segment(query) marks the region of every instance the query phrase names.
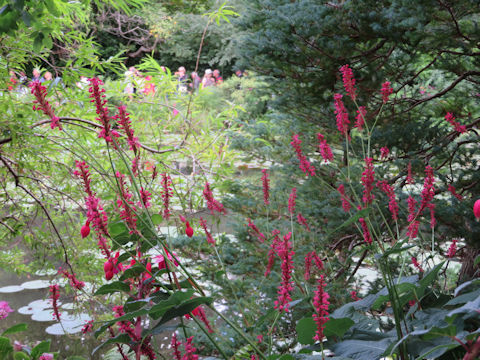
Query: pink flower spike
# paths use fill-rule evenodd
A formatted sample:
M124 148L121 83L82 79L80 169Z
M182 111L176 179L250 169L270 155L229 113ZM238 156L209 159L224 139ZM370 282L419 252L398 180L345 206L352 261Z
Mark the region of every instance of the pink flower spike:
M350 140L350 137L348 133L348 127L350 123L349 119L348 118L348 113L346 109L342 100L342 95L340 94L334 94L334 102L336 118L336 122L338 131L344 136L349 138Z
M296 193L296 187L293 187L289 196L288 203L288 210L291 215L292 215L295 213L296 201L297 194Z
M411 259L412 263L420 272L424 272L423 268L421 266L418 262L416 258L417 257L412 257Z
M206 221L201 217L200 218L200 225L203 229L206 235L207 241L207 242L213 246L217 245L216 244L214 239L208 229Z
M351 208L351 207L350 203L345 195L345 189L343 184L340 184L337 189L341 196L342 207L345 212L349 212Z
M145 190L142 186L140 189L141 203L141 205L145 207L145 208L149 208L151 205L150 200L151 202L151 193L147 190Z
M267 207L270 204L269 199L269 185L270 179L269 181L268 173L266 169L262 169L262 175L263 173L261 180L262 178L263 192L264 203Z
M385 146L380 149L381 154L380 157L381 159L385 159L388 158L390 151L388 148L388 147Z
M299 213L297 215L297 220L299 224L303 225L306 229L306 230L310 232L310 229L308 224L306 220L302 215L303 214Z
M310 278L312 261L314 261L316 266L319 271L323 270L324 266L322 261L318 256L315 251L310 251L305 257L305 269L304 278L307 282Z
M305 156L302 151L301 146L302 141L299 139L299 135L295 133L292 137L292 139L291 143L290 143L295 150L298 159L300 163L299 165L300 169L304 172L306 176L315 176L315 167L312 165L310 163Z
M373 189L374 179L374 173L375 175L373 164L373 159L368 157L365 160L365 169L362 174L361 181L364 187L363 196L363 201L365 205L371 204L375 196L371 193Z
M248 218L248 226L256 235L259 240L259 241L263 243L265 240L266 239L264 234L260 232L256 225L252 222L250 218Z
M453 126L456 132L457 131L459 133L465 133L467 130L465 125L461 125L460 123L455 121L455 117L452 113L448 112L445 117L445 120Z
M463 196L457 193L456 194L456 190L454 186L450 184L448 186L448 190L454 197L460 201L464 200L463 199Z
M391 82L387 81L382 84L381 94L382 92L382 99L384 104L389 101L389 96L393 93L393 89L391 88L390 83Z
M274 308L280 311L289 312L289 303L292 299L291 298L291 294L294 288L293 280L291 280L292 276L293 266L293 259L294 251L292 250L293 244L289 241L291 237L291 233L286 234L284 237L283 242L280 243L277 248L277 253L282 261L281 270L282 268L282 281L278 288L277 292L278 296L274 304Z
M175 359L176 360L182 360L181 353L179 347L180 347L182 343L178 341L175 332L172 336L171 342L171 346L172 346Z
M54 318L58 321L60 321L60 315L58 307L58 300L60 296L59 291L59 285L57 284L53 284L55 285L50 285L50 294L51 292L50 298L52 302L53 312Z
M347 93L352 99L354 102L356 99L356 93L355 82L356 82L352 71L348 64L346 64L340 68L340 72L342 73L344 88Z
M113 143L113 138L118 138L120 135L115 130L111 129L111 118L107 106L106 107L107 102L104 95L105 89L100 89L100 85L103 85L103 83L100 79L96 78L89 79L91 85L88 91L91 93L90 97L92 98L91 102L94 102L96 107L96 112L98 116L96 119L102 124L103 128L100 132L98 136L100 138L104 138L107 143Z
M224 207L221 203L214 199L212 191L210 188L210 184L206 181L205 187L203 191L203 195L207 203L207 206L213 216L215 210L221 214L226 214L226 211Z
M389 184L384 180L382 181L377 182L377 187L378 187L388 196L389 200L389 209L392 215L392 220L397 220L398 218L399 208L398 204L396 200L394 191L391 185Z
M134 153L136 155L140 146L140 144L137 137L134 136L134 131L131 125L131 121L129 117L129 113L126 112L126 105L122 105L118 107L118 114L114 117L120 125L126 136L128 144L129 144L130 148Z
M5 319L8 315L10 313L14 311L15 310L11 309L7 301L0 301L0 320Z
M163 217L168 220L170 217L171 212L170 211L169 207L170 203L170 198L174 196L173 195L172 184L170 176L165 173L161 173L161 186L162 186L160 191L163 202ZM181 220L183 222L187 221L180 214Z
M447 252L447 255L445 255L449 258L453 258L455 256L457 249L457 244L458 240L457 239L453 239L451 244Z
M322 134L318 133L317 134L317 138L319 142L319 150L321 155L324 160L324 162L332 161L334 157L330 147Z
M359 131L362 131L365 123L365 117L367 112L365 106L360 106L357 111L356 121L354 125Z
M272 232L273 239L268 253L268 260L267 267L265 271L264 276L267 277L270 273L275 261L275 255L277 251L277 249L281 246L281 241L279 237L280 231L276 229L275 228Z
M364 218L360 218L359 221L361 225L363 232L364 239L366 243L370 244L372 243L372 239L369 231L368 226Z
M41 85L40 81L34 81L30 83L31 93L35 96L36 100L34 100L34 104L38 104L33 106L33 110L41 111L51 119L51 129L54 129L58 127L59 130L63 130L60 123L60 117L56 116L51 106L46 98L47 94L47 90L45 86Z
M330 296L325 290L326 284L324 280L324 276L321 275L317 283L317 288L314 293L313 304L315 311L313 318L316 324L317 328L313 339L320 342L323 340L324 336L325 323L329 320L328 314L329 300Z
M119 196L117 200L117 205L120 212L120 217L124 220L130 231L130 234L138 233L137 228L137 217L136 213L137 209L134 204L132 200L133 194L129 190L126 183L124 175L117 170L116 175L120 192Z

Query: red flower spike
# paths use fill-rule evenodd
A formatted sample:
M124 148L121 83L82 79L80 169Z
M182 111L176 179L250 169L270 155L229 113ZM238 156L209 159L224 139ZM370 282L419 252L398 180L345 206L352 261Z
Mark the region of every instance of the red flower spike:
M338 131L344 136L349 138L350 140L350 136L348 134L348 127L350 123L348 116L348 113L346 109L342 100L343 95L339 94L334 94L334 102L336 118L336 122Z
M47 94L47 89L38 81L34 81L30 84L31 92L35 97L34 103L38 105L33 105L33 110L42 111L46 115L50 117L51 121L51 129L59 128L59 130L62 130L59 117L55 115L54 111L49 103L46 98Z
M345 188L343 184L340 184L337 189L341 196L342 207L345 212L349 212L351 208L351 206L345 194Z
M107 107L104 93L106 89L100 89L100 85L103 85L103 83L100 79L96 78L89 79L91 85L88 91L91 93L90 97L92 98L91 102L94 102L96 107L96 112L99 117L95 118L102 124L103 128L98 135L99 138L104 138L107 143L113 143L113 138L121 136L115 130L111 129L111 118Z
M447 255L445 255L449 258L453 258L455 255L457 250L457 246L456 245L458 241L457 239L453 239L451 244L447 252Z
M363 126L365 123L365 117L367 112L365 106L360 106L358 110L357 111L357 116L355 117L356 121L354 125L359 131L361 131L363 130Z
M253 230L253 231L256 235L259 240L259 241L263 243L265 240L265 235L259 231L258 227L252 222L250 218L248 218L248 227Z
M301 145L302 141L299 139L299 135L295 133L292 137L292 139L291 143L290 143L295 150L298 159L300 163L299 166L302 171L308 176L315 176L315 168L314 166L310 164L306 157L303 153L300 145Z
M390 83L391 82L387 81L382 84L381 94L382 92L382 99L384 104L389 101L389 96L393 93L393 89L391 88Z
M87 220L84 226L83 225L80 231L82 239L83 238L87 237L90 233L90 229L89 224L91 223Z
M418 262L416 258L417 257L412 257L411 259L412 263L420 272L424 272L423 268L421 266Z
M266 169L262 169L262 175L263 173L261 180L262 178L263 191L264 203L265 205L269 205L270 204L269 199L269 181L268 174Z
M328 314L329 300L330 296L325 290L326 284L324 280L324 276L322 274L317 282L317 288L314 293L313 303L315 312L312 316L317 326L316 332L315 333L314 340L322 342L324 335L325 324L329 319Z
M321 133L317 133L317 138L319 142L319 150L321 155L324 160L324 162L332 161L334 157L330 147L324 137Z
M460 201L464 200L463 199L463 196L457 193L455 187L453 185L449 184L448 186L448 190L454 197Z
M193 229L190 225L188 221L186 221L186 226L185 233L190 239L193 235L194 231Z
M453 126L456 132L457 131L459 133L465 133L467 130L465 125L461 125L460 123L455 121L455 117L452 113L448 112L445 117L445 120Z
M344 88L347 93L352 99L354 102L356 99L356 93L355 82L356 82L352 71L348 64L345 64L347 65L343 65L340 69L341 74L342 73Z
M226 214L226 211L224 207L220 202L215 199L214 199L212 191L210 188L210 184L206 181L205 187L203 191L203 195L207 203L207 206L213 216L215 210L221 214Z
M374 172L373 159L368 157L365 160L365 169L362 174L361 181L364 187L363 196L363 201L365 205L371 204L375 196L371 193L373 189L375 170Z
M297 194L296 193L296 187L293 187L289 196L288 203L288 210L291 215L292 215L295 213L296 201Z
M292 243L289 241L291 237L291 231L288 234L284 236L284 241L280 243L277 249L278 256L282 259L282 281L278 288L277 295L278 293L278 297L274 304L274 308L280 311L289 312L289 303L291 300L291 294L294 288L294 284L292 280L293 262L293 258L294 252Z
M60 296L59 291L59 285L57 284L53 284L55 285L50 285L50 294L51 292L50 298L52 302L53 312L54 318L58 321L60 321L60 315L58 307L58 300Z

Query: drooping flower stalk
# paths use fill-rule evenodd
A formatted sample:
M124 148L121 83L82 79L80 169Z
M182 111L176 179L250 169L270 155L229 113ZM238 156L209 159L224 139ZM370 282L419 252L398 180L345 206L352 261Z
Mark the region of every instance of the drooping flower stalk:
M126 184L125 176L117 170L116 176L118 183L120 192L117 201L117 206L120 211L120 216L122 220L124 220L129 229L130 234L137 233L137 227L136 225L137 221L136 208L132 200L133 194L129 190Z
M341 195L341 199L342 207L345 212L349 212L351 208L350 202L348 200L345 194L345 188L343 184L340 184L337 189L338 191Z
M318 256L315 251L310 251L305 257L305 267L304 278L307 282L310 278L311 274L311 268L312 262L316 262L315 263L316 266L319 271L323 270L324 266L322 261Z
M269 185L270 179L269 181L268 173L266 169L262 169L262 176L263 194L264 203L267 207L270 203L269 198Z
M212 191L210 188L210 185L207 181L206 183L203 191L203 195L207 203L207 206L213 216L215 210L221 214L226 214L226 211L224 207L221 203L214 199Z
M60 314L58 306L58 300L60 296L59 289L59 285L57 284L53 284L55 285L50 285L50 298L52 302L53 313L54 317L57 321L60 321Z
M136 155L140 147L140 144L137 137L134 135L134 131L131 125L131 121L129 117L129 113L126 112L126 105L118 106L118 114L114 116L114 119L117 119L118 124L120 125L126 136L130 148L134 153Z
M393 93L393 89L391 87L391 83L388 81L387 81L383 83L382 86L381 90L382 98L384 104L388 102L389 98L389 96Z
M373 159L366 156L365 161L365 168L362 174L361 181L364 187L363 194L363 201L366 206L372 203L374 196L372 192L374 184L374 173L375 175L373 164Z
M454 197L460 201L464 200L463 199L463 196L457 193L456 190L456 189L453 185L449 184L448 186L448 190Z
M416 258L417 257L411 257L412 264L421 272L424 272L423 268L421 266L418 262Z
M73 174L83 180L84 190L87 195L88 196L92 196L94 195L91 189L91 180L90 176L89 167L86 163L85 161L81 161L75 160L75 167L79 169L80 170L75 170L74 169Z
M392 215L392 220L397 220L398 218L399 208L395 195L393 188L393 187L384 180L382 181L378 181L377 183L377 187L378 187L388 196L389 200L389 209Z
M289 303L291 300L291 293L294 288L292 279L293 263L293 258L294 252L292 249L292 244L290 241L291 235L291 231L288 234L284 236L283 240L277 248L277 252L279 257L282 261L281 270L282 268L282 280L279 286L277 291L278 295L277 299L274 304L274 308L280 311L289 312Z
M74 273L71 274L66 270L59 269L59 272L68 279L70 280L70 285L74 288L80 290L85 286L85 283L83 281L79 281Z
M317 133L317 138L319 142L319 150L321 155L324 160L324 162L332 161L334 157L330 147L324 137L321 133Z
M372 242L372 238L366 222L364 218L360 218L359 221L361 225L365 242L369 244L373 243Z
M310 229L306 219L305 219L301 213L298 213L297 216L297 220L299 224L303 225L306 229L308 231L310 231Z
M308 176L315 176L315 167L308 161L301 148L301 144L302 142L299 138L299 134L294 134L292 137L291 145L295 150L298 159L300 163L299 166L302 171Z
M47 94L47 90L45 86L41 85L40 81L34 81L30 84L31 92L35 97L37 99L33 101L35 105L33 106L33 110L41 111L51 119L51 123L50 126L52 130L58 127L59 130L62 130L59 117L55 115L54 111L46 98Z
M339 94L334 94L334 102L336 118L336 122L338 131L344 136L349 138L348 131L348 127L350 123L348 116L348 113L346 109L342 100L343 95Z
M263 243L265 240L266 239L265 236L252 221L249 217L248 220L248 226L256 235L259 240Z
M445 120L453 126L456 132L457 131L459 133L465 133L467 130L465 125L461 125L460 123L455 121L455 117L452 113L448 112L445 117Z
M103 127L98 136L100 138L104 138L107 143L113 143L113 138L117 138L120 136L119 133L111 128L111 116L110 118L108 107L106 106L107 102L104 94L105 90L104 88L100 89L100 86L104 84L100 79L96 78L89 79L91 86L89 87L90 97L92 98L91 102L95 104L96 108L96 112L98 116L96 119L101 123Z
M317 328L315 332L314 340L321 342L323 340L324 336L325 323L329 320L328 314L329 300L329 294L325 291L326 283L322 274L317 281L317 287L314 293L313 304L315 312L312 316L316 324Z
M208 227L206 222L201 216L200 218L200 224L206 234L207 242L213 246L217 245L216 244L214 239L208 229Z
M354 102L356 99L356 95L355 80L352 69L350 68L348 64L345 64L347 65L343 65L340 69L341 74L342 73L344 87L346 92L352 99Z

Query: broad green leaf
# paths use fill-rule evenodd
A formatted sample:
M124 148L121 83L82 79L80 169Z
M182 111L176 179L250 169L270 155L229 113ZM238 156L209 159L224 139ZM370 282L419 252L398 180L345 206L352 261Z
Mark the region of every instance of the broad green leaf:
M139 264L135 264L134 266L125 270L119 280L122 281L126 280L127 279L138 277L141 274L145 272L146 272L146 270L145 266Z
M349 318L342 318L338 319L334 318L330 318L325 324L324 335L327 337L332 336L336 336L340 338L356 323L351 319Z
M24 352L15 352L13 357L14 359L15 360L29 360L31 359L29 355Z
M13 350L13 346L10 344L10 340L8 338L4 337L0 337L0 360L4 360Z
M161 215L159 214L153 214L151 217L153 224L158 226L159 225L162 223L163 219Z
M315 341L312 339L315 335L316 325L312 317L306 317L299 320L296 325L297 339L300 344L307 345L312 345Z
M2 333L2 335L13 334L13 333L22 332L28 329L28 325L24 323L19 323L9 328Z
M94 295L97 296L97 295L101 295L113 293L118 292L129 292L131 287L127 284L123 282L119 281L115 281L115 282L108 284L104 285L98 289Z
M350 357L357 360L367 360L380 359L384 354L386 350L394 340L393 338L388 338L377 341L349 340L346 340L332 345L332 350L338 356Z
M167 310L159 322L155 327L159 326L177 317L180 317L186 314L191 313L194 309L203 304L209 304L213 302L213 299L210 297L199 297L192 299L188 300L179 305L173 307Z

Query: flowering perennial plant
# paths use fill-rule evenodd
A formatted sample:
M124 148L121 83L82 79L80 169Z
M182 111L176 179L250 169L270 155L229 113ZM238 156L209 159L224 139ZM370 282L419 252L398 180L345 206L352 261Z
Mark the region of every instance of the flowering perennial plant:
M51 119L51 123L50 125L52 129L59 128L57 129L62 130L60 122L60 117L56 116L51 106L46 98L47 94L47 90L45 86L41 85L40 81L34 81L30 84L31 92L35 97L34 103L33 110L41 111Z
M294 253L292 243L290 240L291 236L291 231L288 234L284 236L283 240L277 248L277 253L282 262L281 268L282 270L282 281L278 288L278 297L275 303L274 308L282 311L289 312L289 303L291 300L291 294L294 288L292 279L293 263L293 257Z

